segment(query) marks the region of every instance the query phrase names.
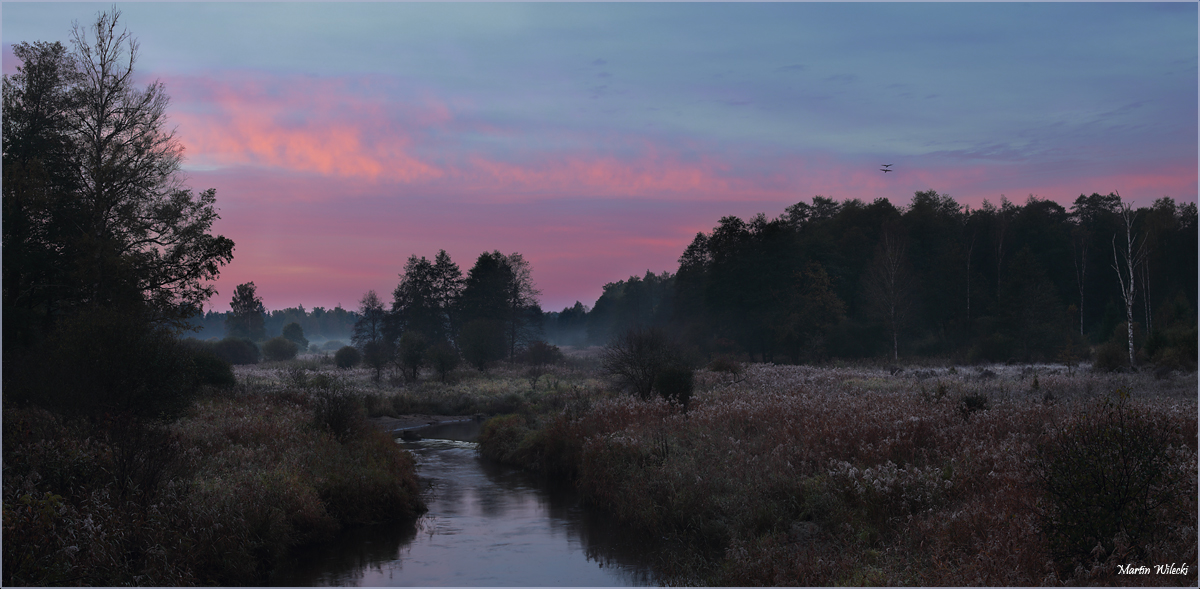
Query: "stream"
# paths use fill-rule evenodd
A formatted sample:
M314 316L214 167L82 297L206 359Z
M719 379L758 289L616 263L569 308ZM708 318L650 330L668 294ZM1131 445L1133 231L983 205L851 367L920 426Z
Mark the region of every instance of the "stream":
M429 511L415 521L355 527L344 532L333 542L309 548L299 554L291 566L276 575L276 584L287 586L643 586L656 584L651 565L662 546L633 531L621 528L607 516L581 506L577 494L567 485L544 481L532 474L492 462L478 456L474 441L480 428L476 422L442 424L417 430L422 441L396 441L415 455Z

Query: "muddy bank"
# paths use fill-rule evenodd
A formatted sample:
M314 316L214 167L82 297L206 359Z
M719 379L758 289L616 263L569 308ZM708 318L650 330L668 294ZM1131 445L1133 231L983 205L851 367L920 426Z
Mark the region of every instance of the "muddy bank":
M477 420L482 421L482 416L467 415L455 416L415 414L396 417L385 416L372 418L368 420L376 427L386 432L394 433L437 425L466 422Z

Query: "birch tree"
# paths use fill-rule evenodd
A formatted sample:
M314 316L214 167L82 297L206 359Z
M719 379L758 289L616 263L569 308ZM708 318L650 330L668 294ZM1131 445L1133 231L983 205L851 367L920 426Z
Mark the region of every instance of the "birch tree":
M1146 258L1145 238L1134 235L1133 226L1137 215L1128 203L1120 203L1119 213L1124 229L1124 246L1118 253L1117 240L1118 235L1113 235L1113 267L1117 274L1121 291L1121 295L1126 309L1128 345L1128 359L1131 367L1135 365L1133 317L1133 312L1135 304L1136 288L1135 278Z

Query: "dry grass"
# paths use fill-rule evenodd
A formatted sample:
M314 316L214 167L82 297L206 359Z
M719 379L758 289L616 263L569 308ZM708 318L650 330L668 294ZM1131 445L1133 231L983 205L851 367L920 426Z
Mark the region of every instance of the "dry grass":
M693 549L663 567L678 583L728 585L949 585L1196 584L1196 375L1160 380L1144 375L1069 374L1056 367L990 367L993 376L973 368L904 370L751 365L740 374L701 372L691 411L685 413L661 400L643 402L627 397L597 399L583 411L495 424L496 440L523 447L509 455L526 464L575 474L585 497L624 520L658 534L678 537ZM1092 558L1089 565L1065 569L1047 545L1046 497L1033 469L1038 444L1065 425L1090 418L1100 400L1118 390L1129 391L1128 407L1161 423L1180 483L1158 492L1180 497L1157 516L1165 530L1149 545L1134 550L1116 538L1117 548ZM1190 563L1187 576L1118 576L1116 564L1137 553L1149 564ZM505 454L484 442L484 452Z

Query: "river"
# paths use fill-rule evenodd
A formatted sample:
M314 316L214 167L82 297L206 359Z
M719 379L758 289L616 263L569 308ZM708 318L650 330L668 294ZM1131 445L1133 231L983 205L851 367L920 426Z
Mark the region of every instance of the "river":
M304 550L274 581L283 586L643 586L656 584L651 569L661 544L613 523L610 518L582 506L576 493L567 485L542 480L531 474L480 458L473 443L479 427L475 422L438 425L418 431L424 439L414 442L396 441L415 454L429 511L415 522L363 526L346 530L336 541Z

